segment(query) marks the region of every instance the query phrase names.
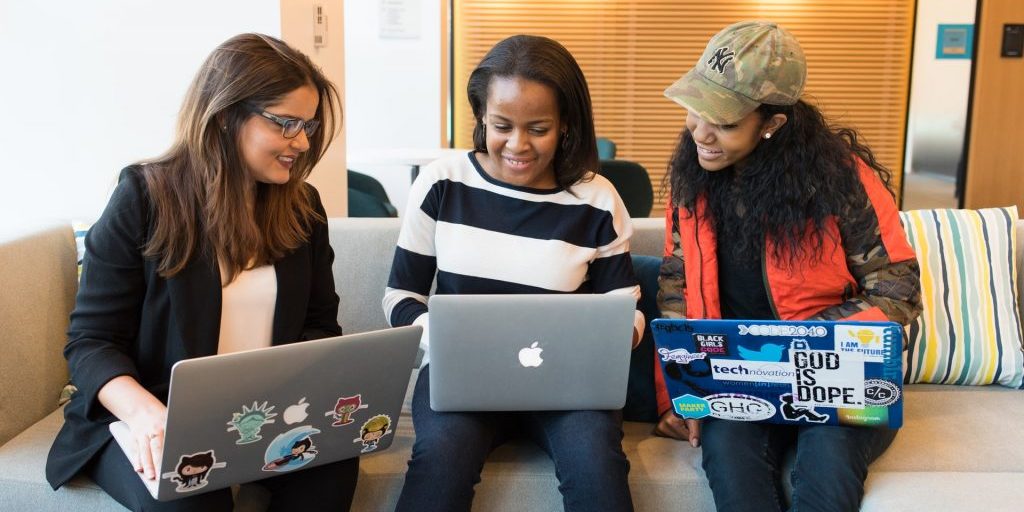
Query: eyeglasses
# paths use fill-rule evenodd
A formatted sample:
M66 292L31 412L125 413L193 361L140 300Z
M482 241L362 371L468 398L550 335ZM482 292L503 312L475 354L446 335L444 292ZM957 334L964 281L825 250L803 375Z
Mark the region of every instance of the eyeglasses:
M308 121L294 118L277 116L251 104L246 104L252 112L272 121L282 127L282 137L290 139L296 137L300 131L305 131L306 137L311 137L316 133L321 121L314 119Z

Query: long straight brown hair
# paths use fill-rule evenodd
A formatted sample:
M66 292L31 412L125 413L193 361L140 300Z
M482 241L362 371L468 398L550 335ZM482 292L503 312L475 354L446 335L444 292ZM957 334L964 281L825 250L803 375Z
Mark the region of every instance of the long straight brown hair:
M306 56L276 38L260 34L241 34L222 43L205 60L190 86L179 113L175 141L169 150L159 158L142 166L154 213L154 228L144 248L144 255L158 260L158 273L165 278L177 274L200 252L219 259L227 274L223 282L231 282L243 270L272 263L307 241L314 221L325 221L314 209L312 191L304 183L316 163L322 158L341 123L338 90ZM316 116L322 127L309 140L309 150L300 154L293 164L289 181L282 185L259 183L255 184L241 157L238 139L239 130L252 113L251 105L262 108L276 104L288 93L308 84L318 91L319 101Z

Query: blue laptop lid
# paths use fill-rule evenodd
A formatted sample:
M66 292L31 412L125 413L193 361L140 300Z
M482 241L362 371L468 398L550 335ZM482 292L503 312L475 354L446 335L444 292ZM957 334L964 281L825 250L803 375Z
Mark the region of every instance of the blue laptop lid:
M759 421L783 424L815 424L899 428L902 424L902 326L893 322L862 322L658 319L651 322L656 349L675 414L681 417L697 419L707 417L743 421Z

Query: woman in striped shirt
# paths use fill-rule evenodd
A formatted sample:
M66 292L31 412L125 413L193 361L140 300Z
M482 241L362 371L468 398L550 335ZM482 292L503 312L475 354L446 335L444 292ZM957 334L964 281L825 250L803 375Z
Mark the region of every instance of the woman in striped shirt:
M532 36L514 36L500 42L486 55L469 79L468 95L476 120L473 151L426 166L413 184L383 305L392 326L428 324L427 297L436 276L438 294L573 293L609 293L641 295L627 249L632 226L621 199L608 181L595 173L598 163L589 92L582 71L567 50L554 40ZM524 436L537 442L554 460L566 510L633 510L627 481L628 463L621 449L621 415L616 411L570 411L439 413L429 408L429 371L420 371L412 404L416 441L397 510L469 510L484 461L493 448L508 438ZM634 342L643 331L643 316L636 313ZM423 334L424 369L429 362L429 342Z

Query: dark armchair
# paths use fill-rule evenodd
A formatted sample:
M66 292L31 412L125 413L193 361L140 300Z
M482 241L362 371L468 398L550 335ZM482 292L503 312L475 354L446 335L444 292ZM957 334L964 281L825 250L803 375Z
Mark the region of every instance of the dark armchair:
M654 202L653 188L648 174L645 168L638 163L624 160L601 160L599 173L610 181L624 201L627 210L631 218L646 217L650 215Z
M347 173L348 185L348 217L397 217L397 210L390 202L385 190L379 181L372 177L349 169Z

